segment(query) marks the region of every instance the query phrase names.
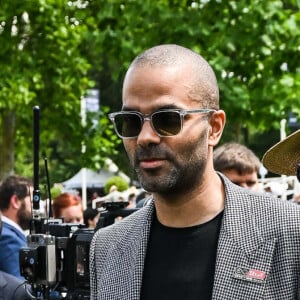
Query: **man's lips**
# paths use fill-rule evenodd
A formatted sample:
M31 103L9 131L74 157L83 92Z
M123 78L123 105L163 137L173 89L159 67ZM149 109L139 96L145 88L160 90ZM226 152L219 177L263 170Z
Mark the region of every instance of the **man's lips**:
M151 169L160 167L165 159L159 158L153 158L149 159L143 159L139 161L139 164L140 168L147 169Z

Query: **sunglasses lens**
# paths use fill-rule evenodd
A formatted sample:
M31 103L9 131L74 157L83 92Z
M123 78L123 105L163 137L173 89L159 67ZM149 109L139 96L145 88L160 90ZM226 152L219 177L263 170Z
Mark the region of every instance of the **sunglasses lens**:
M178 134L181 130L181 118L179 112L173 111L158 111L152 115L152 120L153 126L159 135L163 136L172 136Z
M116 130L119 136L124 137L137 137L141 130L141 118L137 115L136 114L122 113L123 114L119 114L115 115L114 120Z

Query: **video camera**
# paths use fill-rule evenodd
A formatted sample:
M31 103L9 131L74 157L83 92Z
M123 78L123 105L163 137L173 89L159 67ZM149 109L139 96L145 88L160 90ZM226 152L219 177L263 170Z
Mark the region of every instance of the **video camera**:
M49 200L49 216L45 218L40 217L39 204L40 200L39 185L39 109L36 105L33 109L34 131L33 142L34 140L34 169L33 192L33 216L30 226L30 233L27 237L27 246L20 249L19 257L21 274L31 285L33 294L31 299L90 299L89 253L90 245L92 239L95 231L87 228L82 224L64 223L63 218L57 219L52 218L50 186L48 172L47 161L45 158L45 166L48 186ZM102 205L106 209L101 212L99 220L96 227L96 230L109 225L115 222L116 217L125 217L137 209L124 209L129 202L108 202Z
M21 273L27 281L31 283L36 299L90 299L89 253L90 244L94 234L94 230L87 228L82 224L63 223L63 219L40 218L42 219L32 219L32 227L36 229L39 233L34 233L27 236L27 247L20 249L20 265ZM95 230L98 229L112 224L117 216L126 217L137 209L124 209L125 202L110 202L106 204L106 209L101 214Z
M34 233L27 236L27 247L20 249L20 268L22 276L32 285L32 289L35 295L36 299L89 299L89 250L90 244L95 230L85 228L85 226L81 224L63 223L63 219L46 219L34 219L32 222L37 229L38 233Z

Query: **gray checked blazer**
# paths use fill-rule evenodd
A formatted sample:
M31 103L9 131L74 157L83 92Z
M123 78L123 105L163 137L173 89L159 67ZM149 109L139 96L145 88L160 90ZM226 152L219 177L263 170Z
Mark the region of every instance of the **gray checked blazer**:
M285 300L300 299L299 292L300 258L300 207L287 201L276 199L263 194L254 193L233 184L226 178L220 175L224 182L226 195L224 212L218 245L212 300L247 300L270 299ZM116 224L97 230L91 243L90 254L91 299L104 300L135 300L140 299L140 293L142 282L143 267L154 208L153 202Z

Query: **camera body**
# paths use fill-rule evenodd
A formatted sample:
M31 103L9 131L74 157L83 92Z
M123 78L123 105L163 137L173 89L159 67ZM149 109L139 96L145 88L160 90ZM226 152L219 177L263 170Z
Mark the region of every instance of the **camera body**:
M89 299L89 250L90 244L95 230L85 228L84 224L63 223L63 219L35 219L32 222L35 233L31 234L27 236L27 247L23 247L20 251L19 255L20 259L20 267L21 273L27 281L31 283L33 290L38 295L42 294L45 299Z
M56 282L56 267L54 263L52 263L56 261L56 242L55 237L48 234L35 234L27 236L27 243L28 247L21 249L20 254L21 273L29 282L49 286L53 286Z

